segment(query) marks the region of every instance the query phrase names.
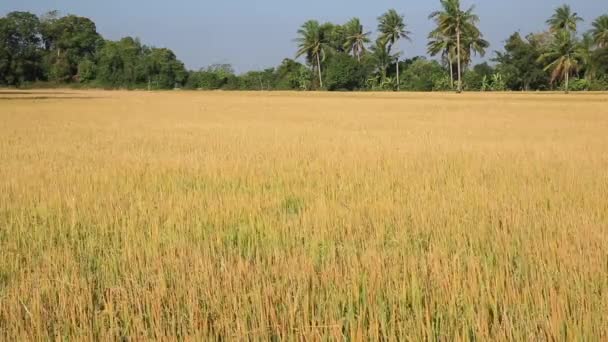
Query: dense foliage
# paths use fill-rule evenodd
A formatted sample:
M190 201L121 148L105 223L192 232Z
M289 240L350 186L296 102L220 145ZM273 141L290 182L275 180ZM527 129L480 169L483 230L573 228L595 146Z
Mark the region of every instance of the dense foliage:
M11 12L0 19L0 86L46 86L69 85L86 87L164 89L180 88L214 90L393 90L426 91L465 90L471 91L538 90L608 90L608 15L603 15L593 21L591 31L581 34L577 31L583 19L567 5L557 8L547 21L547 31L524 35L513 33L500 51L495 51L491 63L472 64L473 56L484 56L490 46L477 26L480 19L474 12L474 7L463 10L459 0L440 0L440 9L429 16L437 26L428 34L428 53L439 60L429 60L421 56L403 56L395 46L402 40L409 40L410 32L404 17L392 9L378 17L377 39L371 39L372 33L365 29L357 17L341 25L308 20L298 31L296 58L302 57L303 63L293 59L286 59L277 67L237 75L229 64L217 64L195 71L189 71L170 49L145 46L137 38L127 37L117 41L106 40L97 32L95 24L90 19L73 15L59 16L57 12L50 12L40 17L27 12Z

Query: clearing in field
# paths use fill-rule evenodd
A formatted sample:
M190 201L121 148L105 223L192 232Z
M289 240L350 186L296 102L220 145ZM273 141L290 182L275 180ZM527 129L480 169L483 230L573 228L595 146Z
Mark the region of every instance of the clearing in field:
M182 338L240 340L256 339L449 340L608 340L608 95L502 94L386 94L166 92L1 92L0 99L0 339L151 339Z

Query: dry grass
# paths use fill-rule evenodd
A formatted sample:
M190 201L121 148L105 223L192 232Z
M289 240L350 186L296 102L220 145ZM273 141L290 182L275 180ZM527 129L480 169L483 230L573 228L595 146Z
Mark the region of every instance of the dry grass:
M16 94L4 91L0 96L0 339L118 339L233 339L472 340L608 340L608 94L571 95L523 94L402 94L190 93L85 92Z

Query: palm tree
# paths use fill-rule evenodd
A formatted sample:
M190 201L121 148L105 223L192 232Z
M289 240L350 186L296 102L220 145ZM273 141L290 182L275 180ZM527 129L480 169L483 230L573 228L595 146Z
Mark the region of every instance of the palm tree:
M577 56L579 57L585 77L585 79L589 80L593 79L597 70L597 66L595 62L594 55L594 45L595 45L593 37L591 33L584 33L580 41L577 45Z
M391 9L378 18L379 23L378 26L378 30L380 34L379 39L382 43L387 44L387 51L389 55L392 48L401 39L411 40L410 37L411 32L407 31L405 22L403 16L398 14L396 10ZM397 60L396 67L397 89L400 90L399 69L399 60Z
M392 64L395 59L395 56L390 54L388 51L387 45L381 40L377 40L370 50L371 52L371 59L375 65L376 71L380 73L380 84L384 84L387 77L387 71L388 67Z
M478 55L482 57L485 55L485 51L489 46L489 42L483 38L480 31L476 27L466 26L461 34L461 58L464 65L468 65L471 63L471 59L472 55Z
M321 62L325 60L326 51L328 48L325 37L324 31L318 21L314 20L310 20L305 23L302 26L298 31L299 37L294 40L298 43L298 50L296 56L298 58L305 55L308 62L313 65L313 71L316 66L318 74L320 87L323 88L322 72L321 67Z
M346 30L346 42L344 48L348 53L352 53L360 63L362 55L366 52L366 44L370 42L370 37L369 39L370 32L364 32L363 27L358 18L354 18L347 22L344 26Z
M592 27L591 33L595 44L600 48L604 48L608 47L608 15L603 15L598 18L592 23L593 29Z
M482 38L483 36L477 26L479 21L479 17L473 13L474 7L472 6L466 11L461 10L460 0L441 0L442 11L436 11L430 14L429 19L433 19L438 27L430 35L442 35L450 38L456 41L456 49L458 81L457 92L462 93L462 63L470 61L471 52L483 53L489 44Z
M563 6L556 8L554 13L552 17L548 19L546 23L548 24L552 32L556 32L560 30L565 30L571 32L576 32L577 28L577 24L583 20L577 13L572 11L569 5L563 5Z
M441 53L442 60L446 60L449 65L450 81L450 85L453 90L454 84L454 76L453 72L454 58L456 46L454 39L441 33L441 32L432 31L429 35L429 41L427 45L427 51L431 56L435 56Z
M551 83L558 79L563 79L565 83L565 92L568 93L569 89L569 77L572 72L578 70L579 64L581 57L580 47L575 38L574 34L566 30L561 30L556 33L554 38L546 52L539 57L539 62L548 63L544 69L545 71L552 70L551 79Z

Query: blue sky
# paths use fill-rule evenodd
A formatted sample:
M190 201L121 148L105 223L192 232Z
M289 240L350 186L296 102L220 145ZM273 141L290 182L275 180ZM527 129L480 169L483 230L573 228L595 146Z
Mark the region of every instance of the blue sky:
M382 0L312 0L304 1L282 0L225 0L221 1L199 0L105 0L101 1L65 0L1 0L0 5L0 16L15 10L29 11L39 15L55 8L63 14L75 14L89 17L95 21L99 32L107 39L117 39L129 35L139 37L144 44L171 48L189 69L197 69L213 63L231 63L238 72L274 66L280 63L283 58L294 56L295 46L293 42L298 28L307 18L342 23L355 16L361 18L367 30L375 31L377 17L391 7L405 15L413 39L412 43L403 43L399 46L407 56L425 54L426 34L432 29L432 24L427 18L429 13L438 8L439 0L410 1ZM474 4L481 19L480 27L491 44L490 55L501 48L503 42L514 31L525 33L542 30L546 19L550 16L554 8L564 3L564 0L462 0L465 6ZM587 29L594 18L608 11L608 0L572 0L568 3L586 20L581 29Z

